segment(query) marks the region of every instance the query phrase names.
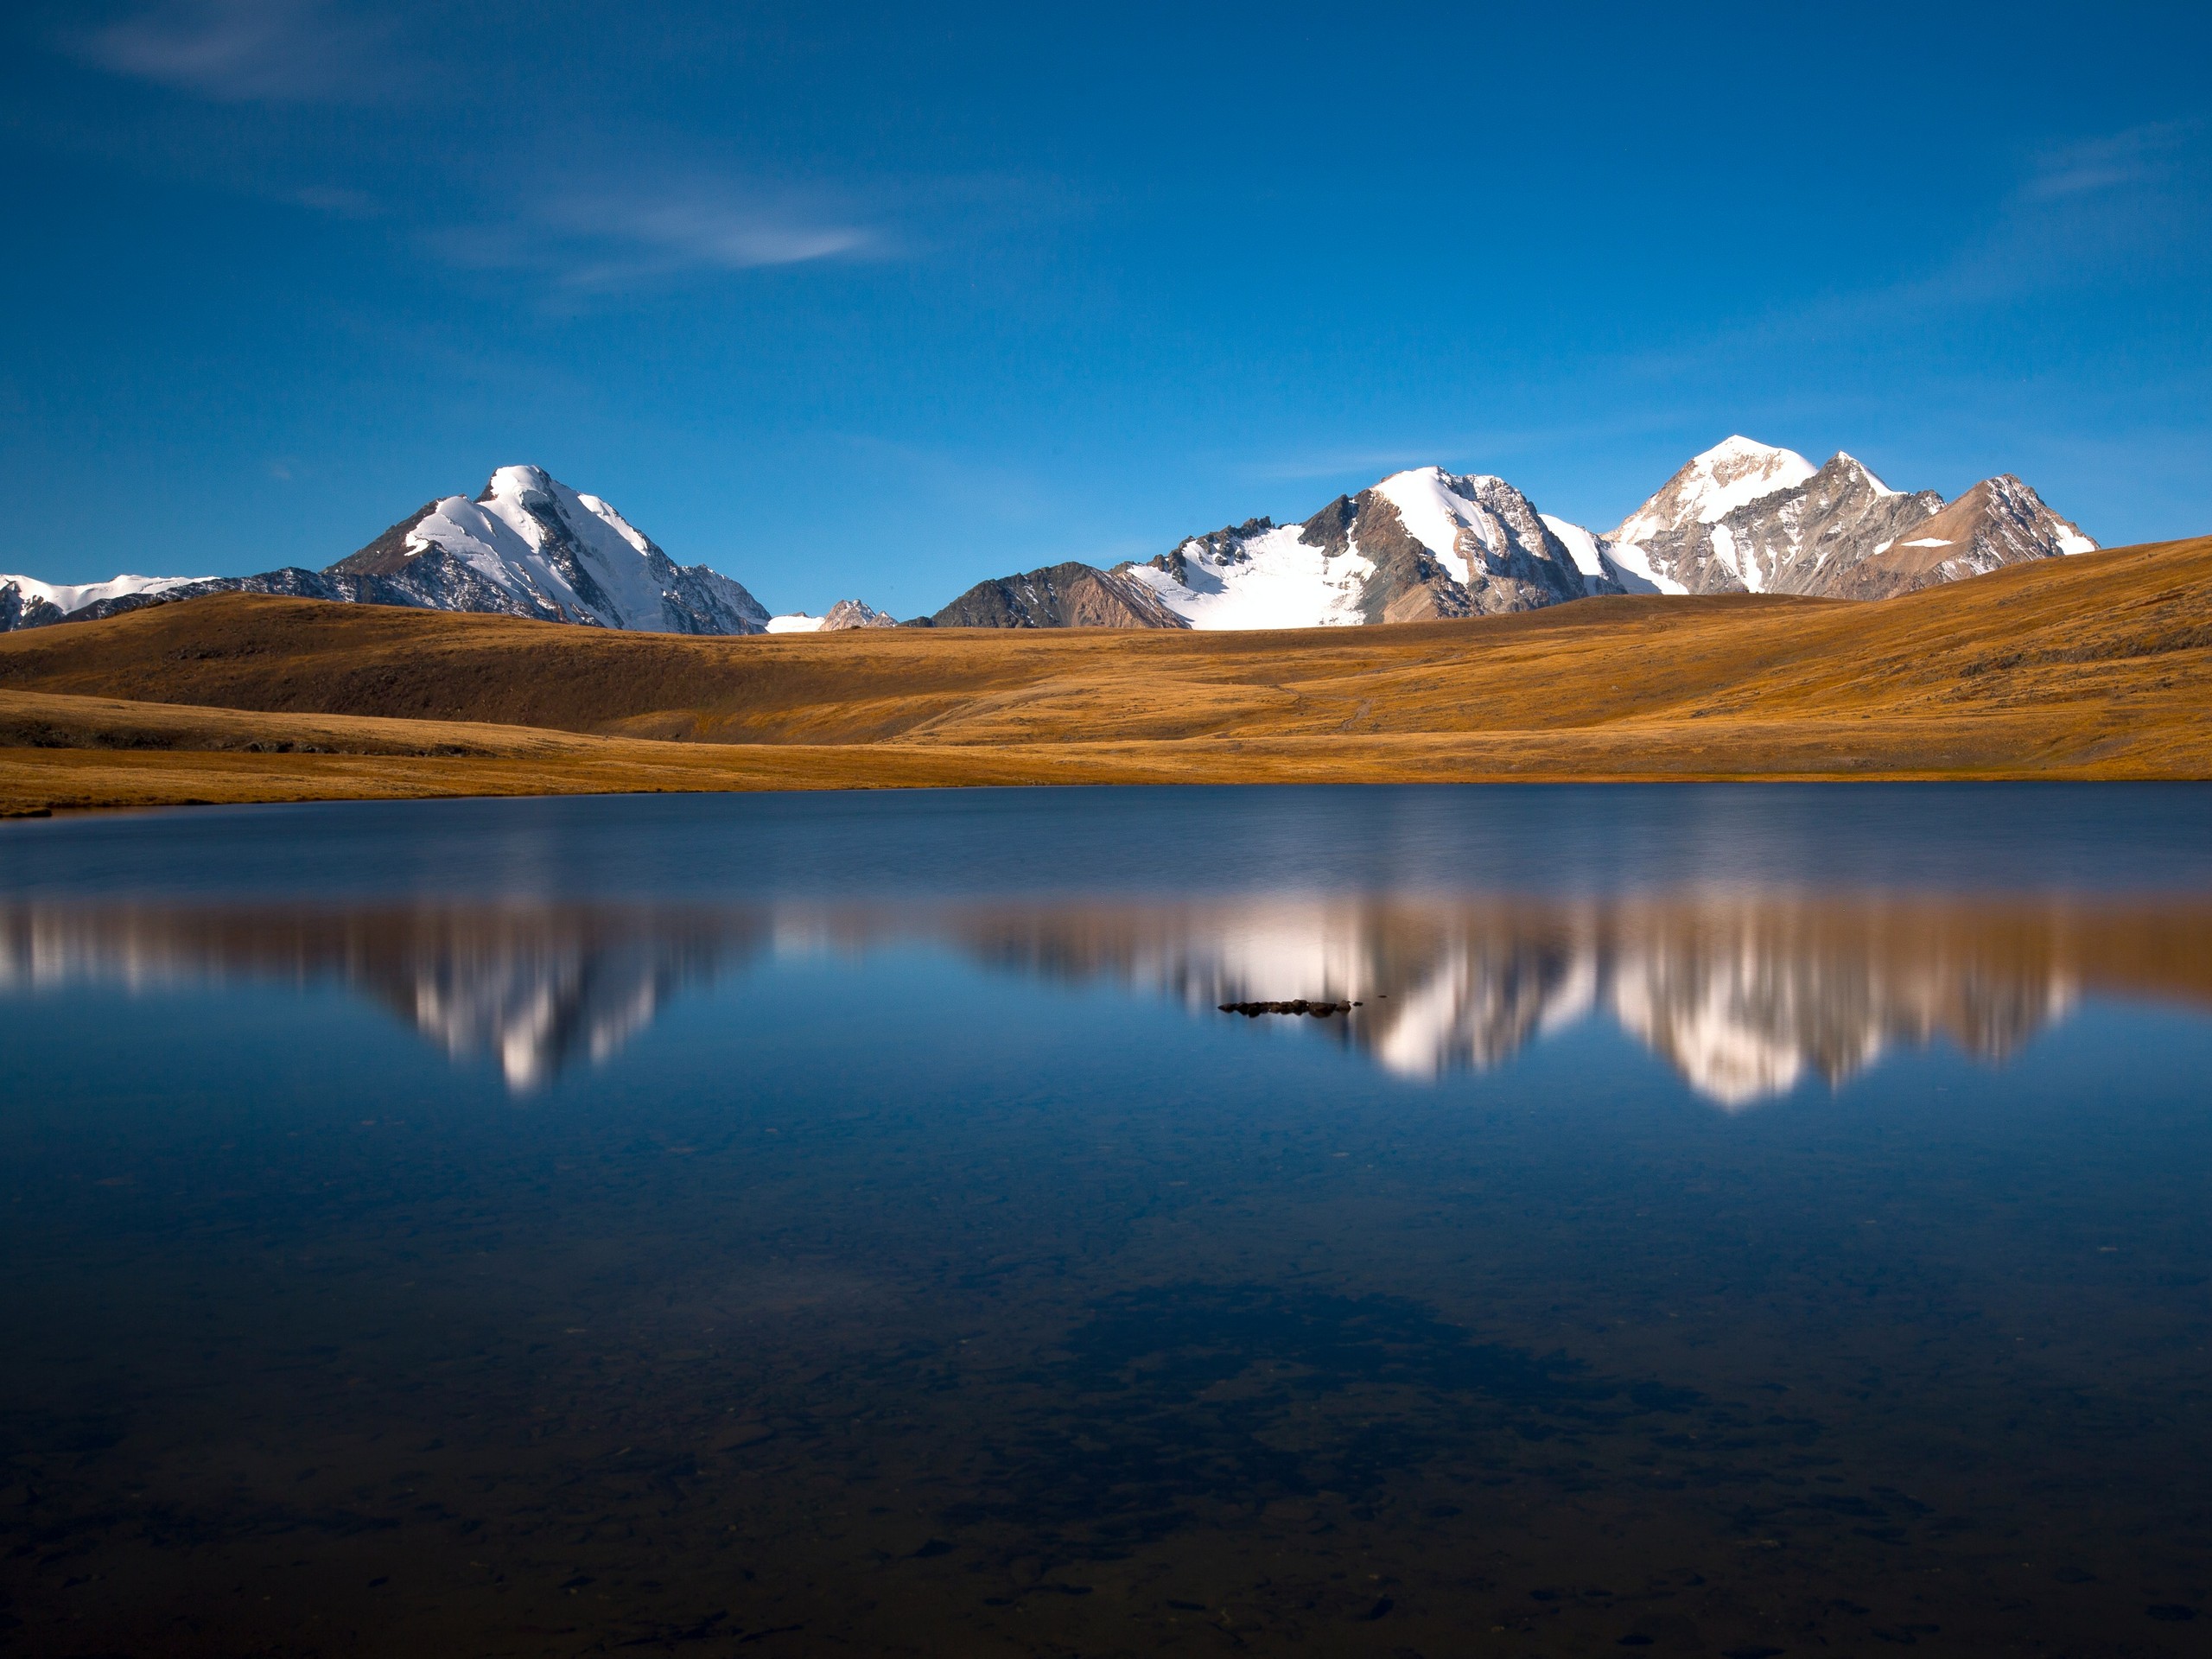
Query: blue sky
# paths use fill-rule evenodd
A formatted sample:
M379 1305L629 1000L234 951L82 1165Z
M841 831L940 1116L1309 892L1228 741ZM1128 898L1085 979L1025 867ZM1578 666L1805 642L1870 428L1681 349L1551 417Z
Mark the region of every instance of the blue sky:
M1847 448L1898 486L1958 490L2012 470L2107 543L2212 531L2212 15L2193 5L1092 7L503 3L457 7L330 0L168 0L109 5L30 3L0 22L0 182L13 252L0 266L0 569L56 580L327 564L433 496L477 490L494 465L531 460L613 502L682 562L715 564L783 610L857 595L909 615L983 577L1070 557L1109 563L1260 512L1287 519L1408 464L1501 473L1551 512L1607 529L1691 454L1735 430L1821 457Z

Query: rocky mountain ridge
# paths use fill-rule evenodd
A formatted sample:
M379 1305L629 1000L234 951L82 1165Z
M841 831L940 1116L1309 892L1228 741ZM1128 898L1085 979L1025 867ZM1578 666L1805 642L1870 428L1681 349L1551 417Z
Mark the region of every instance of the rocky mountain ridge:
M1689 461L1608 535L1547 513L1505 479L1427 467L1395 474L1290 525L1260 518L1187 539L1153 559L1103 569L1070 561L978 583L937 612L903 625L971 628L1101 627L1258 629L1365 625L1522 612L1605 594L1758 592L1874 600L2031 560L2090 551L2096 544L2011 474L1983 480L1948 504L1936 492L1897 492L1847 453L1817 467L1796 453L1733 435ZM0 575L0 631L93 618L204 594L235 591L509 615L600 626L697 634L821 632L895 625L861 600L842 600L824 616L770 614L741 584L702 565L681 567L600 498L573 491L536 467L500 467L480 496L437 499L321 572L293 568L219 580L129 576L72 588Z
M2019 562L2093 550L2095 544L2012 474L1982 481L1948 505L1937 492L1897 492L1847 453L1818 467L1798 454L1734 435L1690 461L1608 536L1539 511L1524 493L1501 478L1426 467L1394 474L1291 525L1261 518L1187 539L1166 554L1103 571L1076 563L979 585L926 620L938 626L1095 626L1243 629L1361 625L1521 612L1605 594L1766 592L1841 598L1881 598ZM1010 602L1008 584L1096 596L1089 609Z

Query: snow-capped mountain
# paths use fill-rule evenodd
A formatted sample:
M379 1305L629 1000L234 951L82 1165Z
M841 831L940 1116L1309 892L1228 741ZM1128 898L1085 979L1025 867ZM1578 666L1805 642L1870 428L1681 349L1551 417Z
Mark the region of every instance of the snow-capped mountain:
M53 605L7 626L34 626L69 617L92 620L156 602L224 592L246 592L508 615L607 627L699 634L750 634L764 631L769 614L742 585L703 566L681 567L601 498L576 493L534 466L500 467L476 500L453 495L428 504L357 552L318 573L292 567L251 576L211 579L120 578L73 606Z
M770 633L830 632L855 629L898 626L896 619L855 598L839 601L820 617L804 613L785 613L769 617L765 631Z
M2049 509L2028 486L2009 475L1981 482L1948 506L1937 492L1902 493L1891 488L1858 460L1840 451L1818 469L1800 454L1736 436L1694 458L1603 541L1613 558L1672 593L1767 592L1872 599L1993 569L2010 563L2094 550L2095 543Z
M1427 467L1395 474L1290 525L1261 518L1190 538L1150 561L1102 569L1071 561L976 584L942 609L906 626L1273 629L1437 620L1526 611L1599 594L1758 592L1859 599L1883 598L2029 560L2092 551L2097 545L2010 474L1982 481L1948 505L1936 492L1900 493L1842 452L1819 467L1796 452L1734 435L1691 460L1608 537L1539 508L1503 478ZM810 632L894 626L891 617L853 599L819 618L801 612L772 618L741 584L703 566L680 567L602 499L573 491L535 467L501 467L480 497L434 500L352 556L320 572L292 568L231 579L124 576L74 588L0 575L0 631L106 615L165 601L229 590L511 615L610 627L707 634Z
M1732 435L1688 463L1607 538L1617 546L1642 549L1644 545L1694 532L1697 525L1715 524L1736 508L1804 483L1817 470L1802 455Z
M44 583L26 575L0 575L0 632L49 624L93 604L141 594L156 594L194 584L207 579L186 577L151 577L122 575L103 582L73 585Z
M2096 544L2011 475L1985 481L1948 506L1936 492L1898 493L1846 453L1819 467L1795 452L1734 435L1693 459L1608 537L1538 509L1525 493L1501 478L1423 467L1394 474L1291 525L1262 518L1187 539L1168 553L1104 571L1071 563L975 588L931 620L942 626L1085 626L1260 630L1408 621L1527 611L1599 594L1761 592L1874 599L2031 559L2092 550ZM1057 596L1079 593L1090 602L1072 606Z
M680 567L602 499L571 490L536 467L500 467L474 502L455 496L432 502L325 573L335 576L372 576L407 588L438 608L482 610L617 628L699 634L753 633L764 629L768 613L741 585L703 566ZM439 604L445 595L466 603Z
M1354 496L1341 496L1300 524L1278 526L1263 518L1192 539L1146 563L1119 566L1114 573L1141 583L1187 626L1200 628L1280 628L1430 620L1530 609L1591 594L1651 588L1614 563L1597 539L1580 528L1540 514L1525 495L1502 479L1485 475L1455 476L1434 466L1394 474Z

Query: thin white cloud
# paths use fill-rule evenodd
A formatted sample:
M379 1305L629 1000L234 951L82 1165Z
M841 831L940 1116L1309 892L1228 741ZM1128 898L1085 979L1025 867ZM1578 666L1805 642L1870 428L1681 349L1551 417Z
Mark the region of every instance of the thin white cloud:
M79 54L107 71L220 101L237 102L352 101L373 96L382 89L387 24L327 0L159 0L75 41Z
M512 215L431 233L429 243L437 254L464 268L537 271L561 289L581 293L613 293L702 274L729 273L832 259L881 257L891 246L887 232L824 199L794 191L767 192L723 182L592 188L552 193L526 202Z
M2188 121L2151 124L2056 149L2044 156L2020 194L2026 200L2040 201L2139 185L2162 175L2202 124Z

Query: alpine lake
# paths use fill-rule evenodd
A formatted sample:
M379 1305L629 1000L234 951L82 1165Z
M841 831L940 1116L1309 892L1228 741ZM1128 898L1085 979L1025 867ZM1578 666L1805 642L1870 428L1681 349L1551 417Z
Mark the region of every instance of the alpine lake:
M1502 1654L2199 1655L2212 1636L2212 789L2195 785L948 791L314 804L0 824L0 1649L36 1656Z

